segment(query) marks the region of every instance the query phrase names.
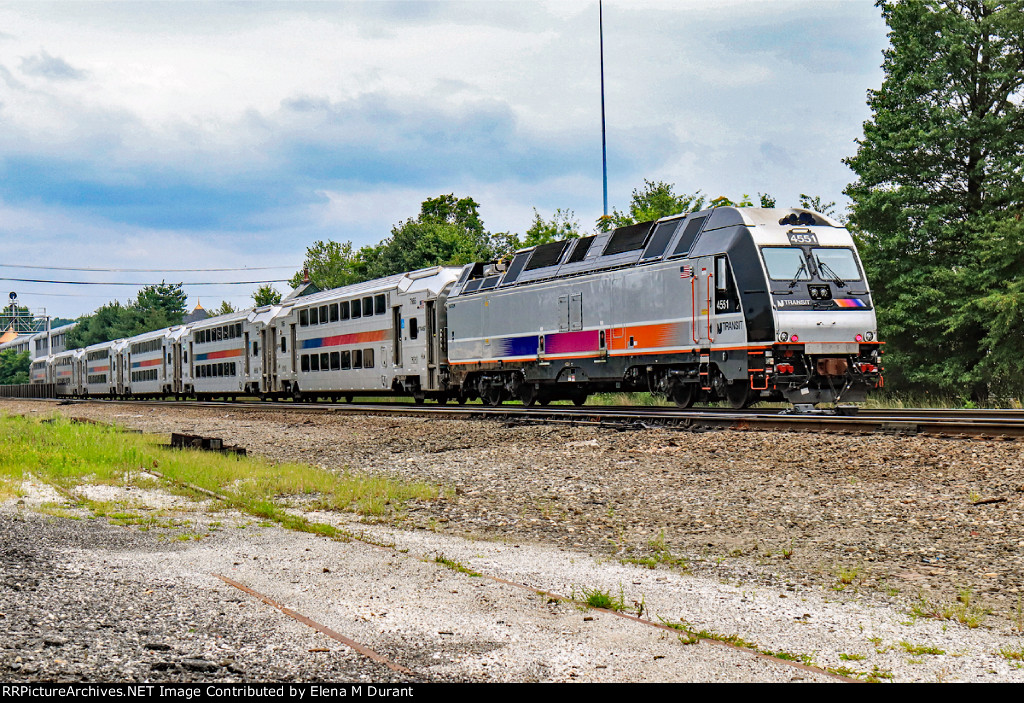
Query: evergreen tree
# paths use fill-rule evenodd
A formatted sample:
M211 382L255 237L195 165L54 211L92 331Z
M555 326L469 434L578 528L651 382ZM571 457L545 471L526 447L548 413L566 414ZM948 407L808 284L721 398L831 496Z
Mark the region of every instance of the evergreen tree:
M994 275L984 264L999 259L992 246L1016 256L993 232L1004 222L1012 221L1024 202L1023 162L1024 114L1020 101L1024 80L1024 4L1019 0L907 0L878 2L889 28L890 47L884 55L882 88L867 95L873 116L865 125L856 155L845 161L858 177L845 191L853 201L851 224L857 229L868 274L874 288L882 338L888 342L888 380L901 386L985 395L995 369L988 364L999 307L996 297L1012 282Z

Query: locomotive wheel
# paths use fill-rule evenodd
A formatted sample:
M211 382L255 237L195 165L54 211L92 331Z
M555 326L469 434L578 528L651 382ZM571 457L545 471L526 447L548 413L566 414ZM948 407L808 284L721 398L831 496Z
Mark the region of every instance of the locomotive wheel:
M518 396L524 407L531 407L538 401L538 393L533 384L525 383L520 386Z
M677 407L682 408L689 408L693 406L697 393L696 384L688 383L676 383L671 392L670 397Z
M485 391L483 398L485 403L493 407L500 406L504 401L502 388L490 388Z
M755 400L747 384L742 382L737 383L729 383L726 389L727 400L733 409L742 409L747 407Z
M425 400L425 397L423 393L416 393L413 395L415 404L420 405L424 404Z
M459 405L463 405L467 403L468 397L467 396L461 393L457 396L457 402Z
M575 406L582 406L587 402L588 394L584 393L580 393L582 394L577 394L572 397L572 401Z

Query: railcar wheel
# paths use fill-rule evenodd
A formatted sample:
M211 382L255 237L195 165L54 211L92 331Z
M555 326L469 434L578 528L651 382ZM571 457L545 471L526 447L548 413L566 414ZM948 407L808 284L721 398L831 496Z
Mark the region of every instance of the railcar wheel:
M486 390L483 398L484 402L493 407L500 406L504 401L502 389L498 388L491 388Z
M585 393L573 395L572 401L575 406L583 406L586 402L589 395Z
M457 403L460 405L465 405L468 399L468 397L461 393L457 396Z
M425 397L423 393L417 393L413 395L415 404L420 405L424 404L425 400Z
M696 384L690 383L676 383L671 392L670 397L677 407L682 408L688 408L692 407L696 399L697 392L696 389Z

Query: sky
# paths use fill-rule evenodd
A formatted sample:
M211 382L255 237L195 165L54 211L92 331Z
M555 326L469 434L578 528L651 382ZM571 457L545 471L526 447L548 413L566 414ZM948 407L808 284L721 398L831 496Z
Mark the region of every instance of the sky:
M89 313L108 301L133 298L139 283L184 282L190 305L249 307L256 286L222 283L290 278L300 267L307 247L318 240L352 241L357 247L383 240L394 225L417 215L422 200L448 193L475 199L488 231L524 232L532 223L534 207L544 217L569 209L587 232L602 213L601 98L597 1L508 0L485 2L77 2L0 2L0 290L17 292L20 304L66 319ZM876 6L866 0L608 0L603 4L609 207L624 210L645 179L673 183L678 193L700 192L710 197L772 194L781 206L796 206L802 192L847 206L842 191L854 176L841 161L854 153L869 113L865 94L880 86L887 29ZM13 278L104 283L86 286L5 280ZM158 271L78 271L55 269L162 269Z

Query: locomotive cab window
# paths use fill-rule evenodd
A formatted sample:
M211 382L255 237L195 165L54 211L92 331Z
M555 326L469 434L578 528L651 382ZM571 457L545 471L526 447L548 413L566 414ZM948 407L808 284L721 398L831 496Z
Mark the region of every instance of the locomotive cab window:
M811 280L811 271L803 252L799 247L764 247L761 252L766 265L769 277L774 280L781 281L804 281Z
M810 251L815 265L822 280L838 279L844 281L860 281L861 275L857 263L852 251L846 248L815 248Z

